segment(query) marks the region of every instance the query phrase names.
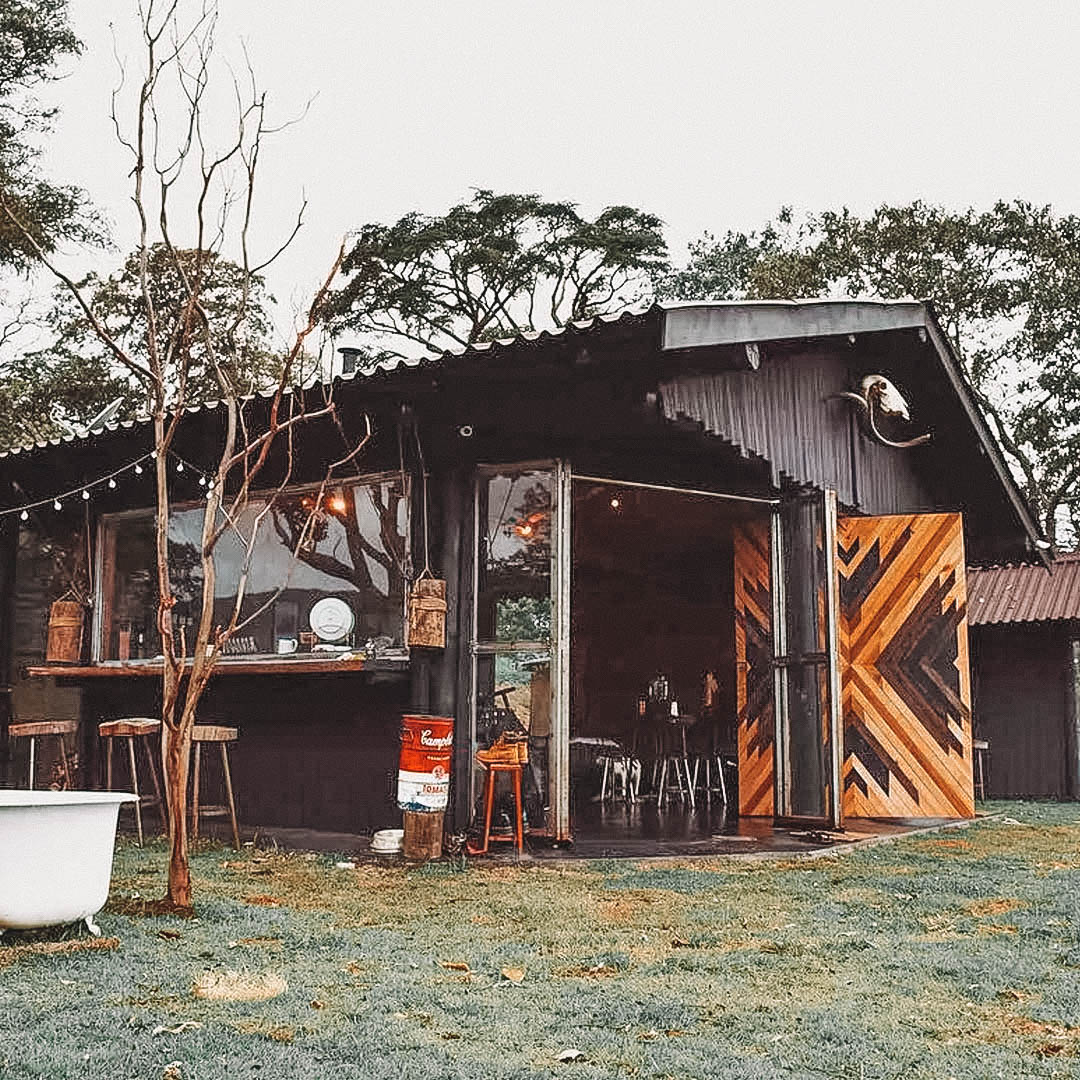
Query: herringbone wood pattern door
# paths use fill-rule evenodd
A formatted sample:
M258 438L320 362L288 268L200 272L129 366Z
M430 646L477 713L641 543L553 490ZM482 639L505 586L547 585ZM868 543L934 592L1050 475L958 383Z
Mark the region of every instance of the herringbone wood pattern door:
M960 514L919 514L840 519L837 564L840 592L840 645L844 731L844 817L971 817L974 812L972 770L971 719L962 522Z

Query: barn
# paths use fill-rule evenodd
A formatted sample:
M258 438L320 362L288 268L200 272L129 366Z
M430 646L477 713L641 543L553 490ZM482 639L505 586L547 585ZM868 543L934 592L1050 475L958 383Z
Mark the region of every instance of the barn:
M354 374L296 394L334 393L339 424L307 431L289 477L288 502L267 516L250 591L260 611L218 664L199 720L235 726L234 782L243 823L301 843L364 834L398 821L394 784L403 714L453 718L452 823L461 830L472 820L485 770L475 757L507 725L522 731L530 749L525 798L530 836L559 843L591 835L709 835L750 822L807 823L835 828L859 819L923 820L974 814L966 564L1037 563L1040 532L971 396L931 305L907 300L665 304ZM152 565L153 497L145 462L153 447L149 423L132 419L64 440L14 449L0 459L0 662L7 672L0 759L6 784L25 783L26 749L7 734L11 721L62 716L76 721L79 783L101 782L100 721L153 713L161 690ZM222 412L212 402L183 416L174 448L174 619L189 624L196 591L190 556L201 519L201 487L221 436ZM371 424L375 433L353 475L325 494L318 537L300 545L289 505L303 506L341 440ZM425 565L447 585L446 642L440 649L407 646L409 593ZM82 656L63 667L43 661L50 605L82 581L88 603ZM214 604L228 605L232 568L223 555ZM348 629L327 638L328 610Z

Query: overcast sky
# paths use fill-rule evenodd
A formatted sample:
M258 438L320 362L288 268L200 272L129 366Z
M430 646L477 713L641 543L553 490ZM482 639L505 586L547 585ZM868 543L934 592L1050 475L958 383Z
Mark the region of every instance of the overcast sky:
M266 246L279 239L303 193L309 200L308 225L270 280L280 300L305 294L328 266L341 233L366 221L390 221L412 209L439 213L477 186L578 201L590 214L611 203L627 203L661 215L677 255L701 231L756 226L786 203L805 210L845 204L864 211L880 202L921 198L957 206L1019 196L1076 212L1080 164L1080 5L1073 3L886 3L602 2L547 0L541 3L383 0L221 0L219 52L236 57L241 39L279 117L293 116L313 97L305 119L266 147L257 229ZM124 0L71 0L75 29L88 48L53 94L61 109L47 159L52 177L79 184L115 219L118 244L129 249L134 234L124 177L126 163L111 134L107 107L116 72L110 22L122 51L138 64L134 4Z

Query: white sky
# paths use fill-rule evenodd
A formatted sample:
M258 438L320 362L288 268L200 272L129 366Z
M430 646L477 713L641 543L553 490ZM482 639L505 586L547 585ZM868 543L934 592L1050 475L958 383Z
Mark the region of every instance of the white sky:
M382 0L221 0L219 54L237 56L241 38L280 117L294 115L314 96L307 118L266 147L257 230L269 247L287 228L302 192L309 198L308 225L270 277L279 301L304 298L329 265L342 232L367 221L392 221L411 209L439 213L478 186L575 200L590 214L611 203L627 203L661 215L676 255L701 231L758 225L785 203L805 210L845 204L865 211L880 202L921 198L957 206L1019 196L1067 211L1080 211L1080 5L1072 3L917 2L771 3L548 0L539 3ZM79 184L115 219L118 246L128 251L134 233L124 176L127 164L111 133L107 110L115 73L109 24L115 24L121 50L138 62L133 5L129 0L72 0L73 25L88 49L51 95L62 108L46 161L52 178Z

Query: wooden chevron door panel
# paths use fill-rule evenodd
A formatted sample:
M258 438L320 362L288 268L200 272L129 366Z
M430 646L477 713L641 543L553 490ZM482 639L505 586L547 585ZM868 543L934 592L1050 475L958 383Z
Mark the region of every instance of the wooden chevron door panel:
M970 695L962 523L960 514L916 514L840 519L838 531L839 623L844 730L843 799L844 817L969 817L974 816Z
M771 623L770 557L769 522L767 517L762 520L751 520L738 524L734 529L735 631L739 812L741 816L771 816L774 812L774 760L775 720L773 690L773 649Z

